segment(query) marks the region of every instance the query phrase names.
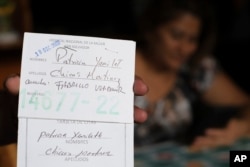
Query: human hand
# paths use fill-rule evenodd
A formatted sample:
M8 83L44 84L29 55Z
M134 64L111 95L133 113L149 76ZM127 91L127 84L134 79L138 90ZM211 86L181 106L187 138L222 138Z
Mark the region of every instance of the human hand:
M135 80L133 89L135 94L136 95L141 96L145 95L148 91L148 87L147 86L142 80L142 79L137 76L135 76ZM147 115L146 111L145 111L141 109L136 106L134 108L134 118L135 122L142 123L147 119Z
M20 79L19 75L17 74L12 74L14 75L10 75L6 80L5 79L4 86L11 94L16 95L19 93Z
M5 86L6 88L11 94L16 95L19 93L20 79L19 75L13 75L9 77L8 77L5 82ZM148 90L148 88L142 80L137 76L135 76L135 80L133 88L135 95L141 96L146 94ZM135 106L134 109L134 118L135 122L141 123L145 121L147 118L147 113L143 110Z
M235 119L231 119L225 128L211 128L207 129L204 136L197 137L194 141L190 147L190 150L193 151L200 151L206 149L211 149L222 146L229 146L236 142L239 139L248 135L249 129L248 130L249 123L245 120Z

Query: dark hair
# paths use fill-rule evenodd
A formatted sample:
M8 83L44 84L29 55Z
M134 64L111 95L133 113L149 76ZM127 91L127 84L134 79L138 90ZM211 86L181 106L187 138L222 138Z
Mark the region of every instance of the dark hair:
M201 0L151 0L148 4L147 6L138 18L137 23L137 39L138 47L145 47L146 43L145 38L145 34L155 29L159 26L163 24L165 24L177 18L181 15L185 13L188 13L193 15L198 18L201 21L202 29L199 43L201 44L204 39L207 34L208 36L208 30L210 31L212 27L210 25L214 23L211 23L212 16L210 12L209 7L210 7L207 1Z

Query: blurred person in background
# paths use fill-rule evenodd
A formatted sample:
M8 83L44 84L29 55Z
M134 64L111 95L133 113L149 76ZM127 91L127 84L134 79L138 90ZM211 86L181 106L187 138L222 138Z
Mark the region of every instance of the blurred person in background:
M223 70L210 52L213 47L208 45L212 42L210 31L214 23L210 19L209 12L206 7L208 6L205 1L179 0L151 0L148 4L139 17L136 59L136 74L142 78L149 88L149 92L145 96L135 97L135 104L148 111L148 119L144 124L135 124L135 146L139 147L167 141L173 141L188 144L192 150L200 150L225 145L230 145L242 137L248 136L250 133L249 114L250 116L249 103L249 96L236 85ZM223 110L221 116L224 120L214 117L219 110ZM225 109L234 109L237 111L226 113ZM193 138L189 139L192 134Z
M201 115L204 111L195 109L196 104L203 104L207 106L237 108L237 117L233 117L225 121L222 128L216 129L206 129L204 133L196 133L196 137L190 144L192 149L199 150L205 148L213 148L218 146L231 144L240 138L249 135L249 118L248 113L249 97L236 85L232 81L222 70L214 58L210 56L207 42L212 40L207 40L207 31L212 23L207 21L203 10L204 4L200 6L201 1L177 0L152 0L152 4L150 3L138 21L139 25L137 42L136 63L136 74L142 78L149 88L147 95L135 98L135 105L143 108L147 110L148 119L145 123L135 125L135 146L138 147L166 141L186 142L187 138L192 131L192 127L197 127L195 120L203 120L196 116ZM13 94L17 94L19 89L19 76L7 78L5 83L6 89ZM144 112L135 112L135 120L141 123L147 117ZM213 117L205 117L205 119L210 120L216 119ZM136 95L139 92L135 91ZM205 127L208 128L208 123Z

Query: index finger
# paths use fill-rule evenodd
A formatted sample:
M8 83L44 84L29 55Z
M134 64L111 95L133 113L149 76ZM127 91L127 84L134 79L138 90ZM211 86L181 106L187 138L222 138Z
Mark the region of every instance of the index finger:
M134 87L133 87L135 95L141 96L146 94L148 92L148 88L147 86L140 77L136 76L135 77Z

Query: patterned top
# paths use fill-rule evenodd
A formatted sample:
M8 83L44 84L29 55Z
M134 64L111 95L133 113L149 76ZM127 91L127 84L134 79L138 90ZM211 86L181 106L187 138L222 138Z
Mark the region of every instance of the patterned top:
M173 140L177 141L183 138L188 128L192 121L193 116L192 109L192 104L198 99L200 94L207 89L208 89L212 82L215 74L218 69L216 61L211 57L204 57L200 62L200 63L195 70L189 70L186 66L182 70L173 89L162 99L153 104L148 102L145 97L141 96L135 96L135 105L144 109L148 111L153 111L146 122L141 124L135 124L135 146L140 146L152 144L168 140Z

